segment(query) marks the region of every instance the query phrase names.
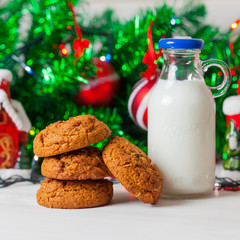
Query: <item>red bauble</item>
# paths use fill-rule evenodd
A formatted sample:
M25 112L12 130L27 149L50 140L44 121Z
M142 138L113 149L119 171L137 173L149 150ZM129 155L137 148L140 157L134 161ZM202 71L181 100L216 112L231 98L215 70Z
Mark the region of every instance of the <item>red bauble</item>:
M74 99L77 104L87 106L98 107L105 106L109 106L112 102L119 89L120 85L119 77L116 73L115 70L111 64L109 63L96 58L95 57L92 61L95 65L97 68L97 77L91 79L88 84L85 84L81 83L80 86L80 91L76 94Z
M152 76L150 80L150 81L145 78L142 79L135 84L130 95L128 103L128 110L131 117L134 122L140 127L145 130L147 130L147 124L148 116L147 112L148 108L148 104L149 96L151 92L157 81L157 76Z

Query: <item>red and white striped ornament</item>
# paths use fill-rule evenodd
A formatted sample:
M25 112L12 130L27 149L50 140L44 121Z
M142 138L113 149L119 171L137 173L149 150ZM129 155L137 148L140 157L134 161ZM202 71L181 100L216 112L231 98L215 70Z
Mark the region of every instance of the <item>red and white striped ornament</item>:
M154 22L151 19L148 29L147 33L148 45L148 49L144 56L142 62L148 66L147 70L143 74L144 78L143 78L135 84L130 95L128 103L128 110L131 117L134 122L140 127L145 130L147 130L148 120L148 103L151 92L156 83L159 76L159 71L157 67L157 62L158 58L162 55L162 52L156 53L153 46L152 31L151 29Z
M140 127L145 130L147 130L148 114L147 115L148 107L148 103L150 94L157 81L157 76L152 76L149 81L147 78L143 78L135 84L130 95L128 102L128 110L131 117L134 122Z

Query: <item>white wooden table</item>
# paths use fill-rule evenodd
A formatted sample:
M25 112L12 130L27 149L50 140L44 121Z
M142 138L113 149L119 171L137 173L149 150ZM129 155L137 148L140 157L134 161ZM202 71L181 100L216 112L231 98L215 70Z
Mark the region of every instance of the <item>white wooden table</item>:
M132 196L119 184L114 184L114 196L112 202L108 205L102 207L87 209L68 210L62 209L49 209L38 205L35 196L40 184L34 185L30 183L19 183L0 190L0 240L29 240L33 239L50 240L70 240L74 239L85 240L109 240L129 240L127 239L136 240L149 240L153 239L166 240L172 239L183 240L240 240L240 192L214 191L211 196L198 199L192 199L172 200L162 199L155 205L147 205L142 203Z

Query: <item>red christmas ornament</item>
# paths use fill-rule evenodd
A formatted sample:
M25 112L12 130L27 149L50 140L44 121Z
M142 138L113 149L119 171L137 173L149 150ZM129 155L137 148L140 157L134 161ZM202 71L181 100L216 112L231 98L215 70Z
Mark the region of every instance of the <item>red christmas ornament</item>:
M97 68L97 77L90 79L88 84L81 83L80 86L80 91L76 94L74 99L77 104L87 106L98 107L105 106L109 106L112 102L119 89L120 85L120 81L119 77L116 73L115 70L111 64L109 63L96 58L95 57L92 61L95 65Z
M147 118L148 102L150 94L153 88L153 87L157 81L157 76L152 76L151 80L149 81L145 78L142 79L135 84L130 95L128 103L128 110L131 117L134 122L140 127L145 130L147 130Z
M11 100L9 88L9 84L12 79L12 73L8 70L0 69L0 168L11 168L15 167L17 160L19 156L19 148L20 144L26 144L26 139L28 132L31 128L31 124L25 112L21 103L15 100Z
M153 45L152 35L151 28L154 22L155 21L151 21L149 25L147 34L148 42L148 50L145 54L142 62L148 65L148 68L143 75L144 75L144 78L143 78L135 84L130 95L128 103L128 110L131 117L134 122L140 127L145 130L147 130L147 118L148 102L150 94L153 88L157 81L158 77L157 61L158 59L161 55L161 51L158 53L155 52Z

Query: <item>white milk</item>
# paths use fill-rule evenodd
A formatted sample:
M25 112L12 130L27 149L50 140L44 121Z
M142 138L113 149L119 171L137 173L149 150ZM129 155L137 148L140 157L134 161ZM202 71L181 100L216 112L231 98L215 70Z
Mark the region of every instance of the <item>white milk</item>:
M215 118L214 101L210 91L203 80L186 80L182 81L176 80L162 80L160 79L157 84L150 97L148 108L148 155L159 168L163 175L164 179L163 196L168 197L185 197L193 195L203 194L211 192L214 186L215 152Z

